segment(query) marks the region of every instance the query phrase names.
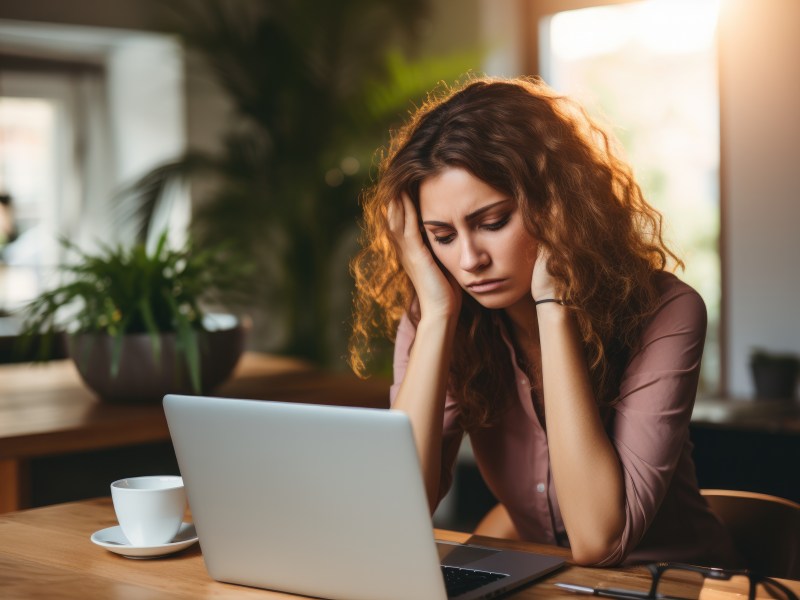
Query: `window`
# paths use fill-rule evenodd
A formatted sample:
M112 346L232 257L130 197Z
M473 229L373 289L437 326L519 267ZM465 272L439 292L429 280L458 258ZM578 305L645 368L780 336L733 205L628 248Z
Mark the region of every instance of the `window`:
M686 270L678 274L702 295L708 308L709 323L699 393L713 395L719 390L720 261L719 254L719 107L715 33L719 2L702 0L690 3L671 0L648 0L561 12L539 20L539 52L542 77L555 88L580 100L589 111L609 124L622 143L647 200L665 216L665 240L686 263Z
M3 78L3 86L0 95L0 192L5 198L3 210L8 232L0 244L0 309L10 311L19 307L40 292L59 257L58 236L60 231L59 222L75 211L75 193L64 151L72 145L72 128L67 118L71 99L66 78L54 76L6 74Z
M0 313L12 313L57 280L57 267L66 259L59 240L65 238L89 253L102 244L130 244L139 233L138 196L121 200L120 193L154 167L183 154L186 143L184 100L184 60L180 43L170 36L145 32L0 21L0 35L6 42L0 48L0 194L4 221L12 214L15 232L13 240L3 235L0 219ZM166 190L147 231L149 242L168 227L174 245L185 239L190 209L188 191L177 184Z

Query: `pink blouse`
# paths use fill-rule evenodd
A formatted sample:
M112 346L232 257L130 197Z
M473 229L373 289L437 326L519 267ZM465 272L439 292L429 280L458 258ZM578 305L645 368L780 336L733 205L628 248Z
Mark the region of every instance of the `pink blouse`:
M693 446L689 439L689 423L696 394L706 326L706 308L699 294L672 274L659 274L660 304L654 316L643 330L641 347L631 358L623 374L620 387L621 399L606 422L607 433L617 452L623 471L625 490L625 525L618 547L599 564L603 566L667 560L714 566L736 566L740 565L728 533L711 512L699 491L691 455ZM471 443L478 468L489 488L506 507L519 534L526 540L569 547L569 541L559 508L549 461L547 434L537 416L527 375L518 368L514 350L501 324L501 330L509 349L516 379L517 397L498 425L471 433ZM448 394L445 407L440 500L452 484L452 472L463 432L458 423L458 399ZM395 344L394 381L389 399L393 402L403 379L416 329L406 315L400 321Z

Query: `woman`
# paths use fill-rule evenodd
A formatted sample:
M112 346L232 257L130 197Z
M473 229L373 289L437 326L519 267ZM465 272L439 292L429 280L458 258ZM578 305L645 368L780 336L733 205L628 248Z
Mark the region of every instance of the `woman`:
M578 564L606 565L657 560L676 560L720 566L737 563L729 538L698 492L687 432L698 380L706 323L705 306L697 293L666 270L669 259L682 264L662 241L660 215L646 203L628 167L614 155L611 139L578 108L536 80L478 79L425 104L394 137L382 162L376 185L364 196L365 246L352 264L357 288L350 364L361 374L371 335L396 331L392 406L410 416L432 512L447 490L462 433L468 433L480 472L500 503L480 531L570 547Z

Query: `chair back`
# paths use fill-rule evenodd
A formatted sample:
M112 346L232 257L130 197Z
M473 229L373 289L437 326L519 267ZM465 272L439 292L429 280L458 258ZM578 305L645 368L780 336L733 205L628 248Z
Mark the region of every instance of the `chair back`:
M748 568L763 575L783 578L800 579L800 505L790 500L776 496L759 493L733 490L703 489L701 491L712 511L730 531L737 549L747 563Z

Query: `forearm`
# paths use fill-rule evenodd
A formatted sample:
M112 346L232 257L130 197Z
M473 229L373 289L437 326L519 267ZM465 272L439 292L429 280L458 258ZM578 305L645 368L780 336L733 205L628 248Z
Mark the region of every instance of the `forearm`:
M561 511L575 560L580 563L595 563L604 558L617 544L624 526L624 484L619 459L605 431L595 400L577 327L568 310L556 304L549 303L538 306L537 311L541 349L546 422L552 472Z
M445 319L423 318L418 325L407 368L393 407L406 413L410 418L422 469L430 510L434 511L438 501L441 476L441 464L443 425L445 401L455 322Z

